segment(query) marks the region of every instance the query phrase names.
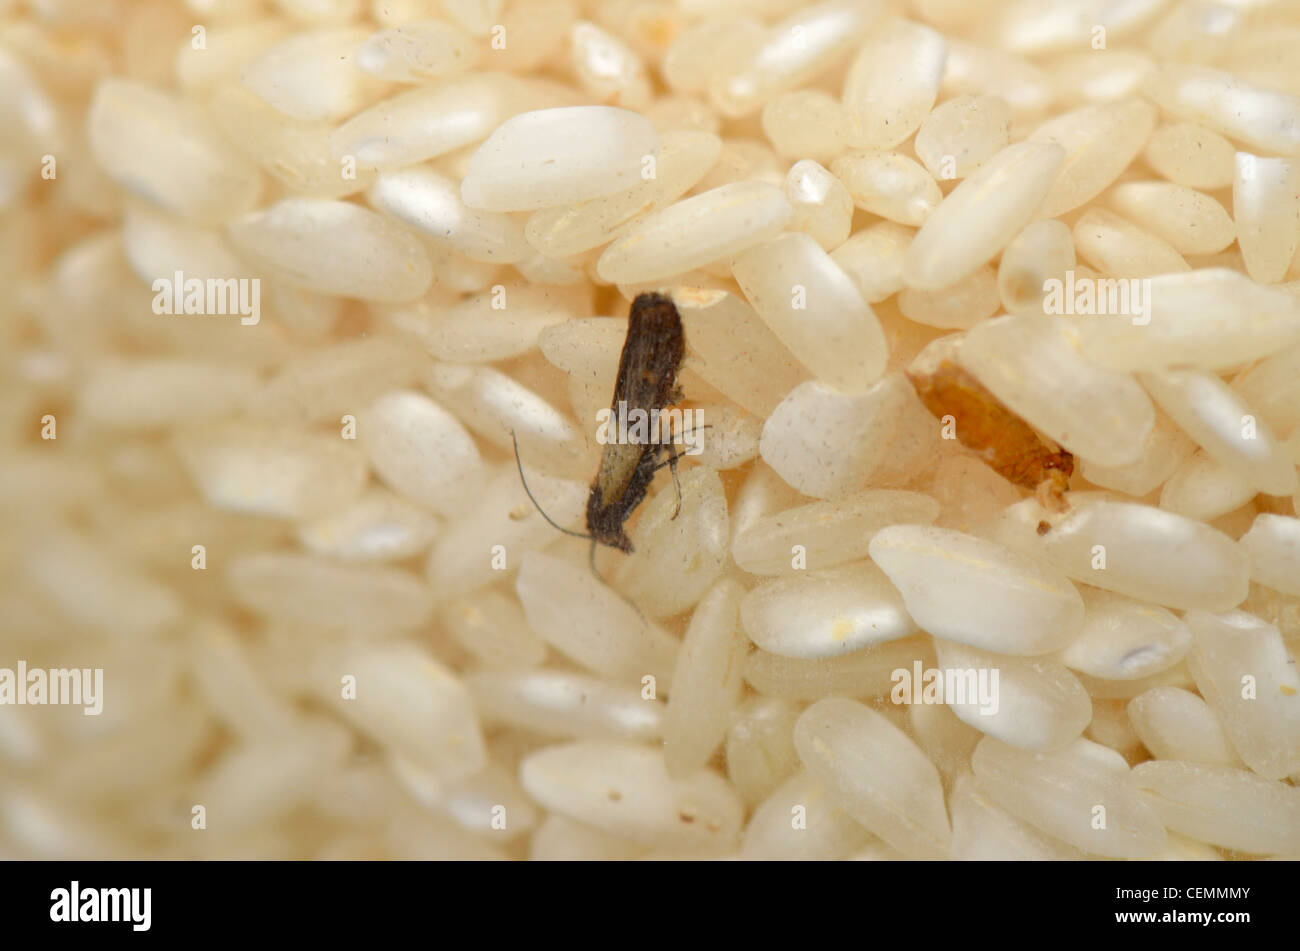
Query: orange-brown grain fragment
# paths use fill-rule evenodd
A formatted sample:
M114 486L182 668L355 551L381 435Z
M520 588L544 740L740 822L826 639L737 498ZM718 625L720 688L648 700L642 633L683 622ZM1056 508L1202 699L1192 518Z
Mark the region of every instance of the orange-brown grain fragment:
M1073 467L1073 454L1048 443L1031 427L1008 409L970 373L951 360L942 359L930 373L909 368L906 374L923 403L936 418L953 417L956 439L963 445L979 454L985 463L1016 485L1037 491L1040 501L1047 508L1059 511L1065 508L1064 496Z

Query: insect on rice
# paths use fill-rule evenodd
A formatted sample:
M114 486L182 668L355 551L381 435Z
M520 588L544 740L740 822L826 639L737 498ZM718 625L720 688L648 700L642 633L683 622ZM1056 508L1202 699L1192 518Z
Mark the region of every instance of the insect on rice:
M1062 448L1053 448L1030 426L1007 408L969 372L943 352L943 337L939 347L924 353L906 370L906 375L927 409L938 419L952 418L957 439L964 446L977 452L986 464L1014 484L1037 492L1040 502L1051 511L1064 511L1068 506L1064 497L1073 469L1073 455Z
M675 381L684 353L684 332L678 311L670 297L655 292L639 294L630 306L628 330L621 353L611 410L615 419L640 411L650 415L681 399L681 392ZM598 542L630 554L634 548L623 526L644 498L657 470L669 465L678 494L678 509L681 501L676 465L679 454L671 450L671 443L656 440L653 436L648 439L609 440L604 446L600 467L592 484L587 505L586 534L574 532L555 524L538 505L538 511L554 526L569 535L591 539L592 562ZM519 465L517 441L514 448Z

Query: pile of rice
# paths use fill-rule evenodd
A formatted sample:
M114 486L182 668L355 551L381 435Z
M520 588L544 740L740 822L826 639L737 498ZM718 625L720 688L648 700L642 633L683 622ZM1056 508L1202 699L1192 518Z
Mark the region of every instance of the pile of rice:
M11 858L1300 858L1300 518L1300 8L1287 0L403 0L0 0L0 518L0 668L103 668L102 714L74 705L0 706L0 856ZM553 520L579 532L600 454L595 414L609 405L631 298L646 289L673 294L685 325L684 405L703 414L703 452L681 462L681 505L666 471L628 523L634 554L602 549L590 574L587 543L553 530L524 495L510 445L513 430L533 495ZM904 373L940 352L1076 462L1065 511L1046 510L923 407ZM997 689L985 697L922 690L962 672Z

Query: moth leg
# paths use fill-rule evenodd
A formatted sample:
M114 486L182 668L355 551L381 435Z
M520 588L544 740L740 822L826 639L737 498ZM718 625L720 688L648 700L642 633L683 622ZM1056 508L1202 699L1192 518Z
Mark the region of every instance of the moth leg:
M680 513L682 495L677 465L677 460L687 453L684 451L671 453L666 460L655 465L653 471L657 471L666 466L670 467L676 494L676 507L670 520L675 520Z

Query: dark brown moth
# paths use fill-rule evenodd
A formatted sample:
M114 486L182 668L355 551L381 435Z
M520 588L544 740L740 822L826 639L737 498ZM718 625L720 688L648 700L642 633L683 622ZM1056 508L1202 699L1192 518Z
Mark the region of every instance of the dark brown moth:
M610 413L617 419L621 410L646 412L662 410L682 397L676 379L685 351L684 333L680 317L671 297L656 293L639 294L630 306L628 328L620 359ZM604 445L600 466L589 492L586 514L586 534L563 529L542 512L547 521L565 533L592 540L592 558L598 543L629 553L634 549L623 525L644 499L656 471L669 465L676 485L678 456L670 442L620 442L612 440Z
M1032 427L1006 407L970 373L950 359L942 358L924 369L915 364L905 372L924 405L936 418L953 417L958 442L979 454L985 463L1013 484L1036 491L1040 501L1048 510L1061 511L1067 507L1064 496L1073 470L1073 455L1064 449L1047 444Z

